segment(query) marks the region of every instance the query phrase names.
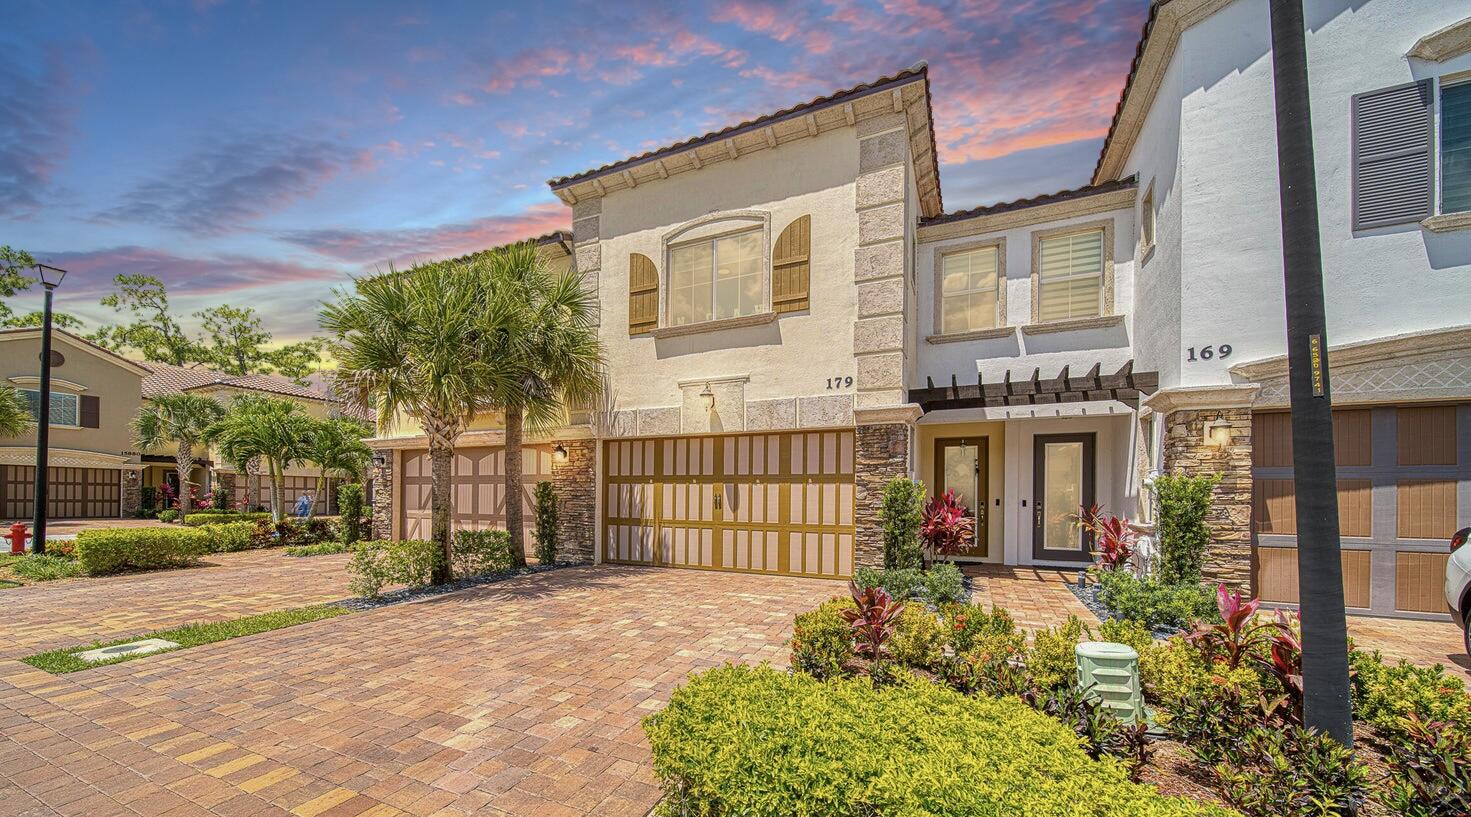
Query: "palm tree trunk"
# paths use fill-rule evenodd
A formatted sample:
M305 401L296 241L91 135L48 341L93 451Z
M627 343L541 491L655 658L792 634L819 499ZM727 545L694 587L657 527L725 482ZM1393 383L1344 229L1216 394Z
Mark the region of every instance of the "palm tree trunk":
M519 407L505 411L505 449L504 453L506 518L512 567L522 567L526 565L524 542L525 540L523 507L524 503L523 450L523 416Z
M450 580L450 568L452 556L451 537L451 511L450 502L453 449L437 434L429 433L429 447L431 462L431 532L432 540L439 543L442 557L436 566L432 578L433 584L444 584Z
M325 494L326 486L326 474L319 469L319 473L316 480L314 494L312 498L312 502L308 509L307 516L309 520L314 518L317 501L320 497L323 503L325 509L327 505Z
M260 488L260 458L256 457L251 459L247 464L247 487L246 511L252 511L259 506Z
M192 497L188 480L193 464L192 446L185 442L177 441L176 470L180 486L178 499L179 521L183 522L186 515L190 512L192 505Z
M273 520L280 523L284 518L285 497L284 490L284 468L274 460L268 460L272 505Z

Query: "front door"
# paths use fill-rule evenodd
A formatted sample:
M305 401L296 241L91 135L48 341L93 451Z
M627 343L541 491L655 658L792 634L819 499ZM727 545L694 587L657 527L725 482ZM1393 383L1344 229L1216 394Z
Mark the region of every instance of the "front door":
M970 545L955 555L971 558L985 558L988 554L987 516L988 488L988 437L942 439L936 440L935 470L935 492L937 496L953 489L959 502L965 506L974 522L975 535Z
M1095 503L1095 434L1042 434L1034 437L1033 556L1036 560L1090 562L1092 545L1091 537L1076 524L1076 516L1081 509Z

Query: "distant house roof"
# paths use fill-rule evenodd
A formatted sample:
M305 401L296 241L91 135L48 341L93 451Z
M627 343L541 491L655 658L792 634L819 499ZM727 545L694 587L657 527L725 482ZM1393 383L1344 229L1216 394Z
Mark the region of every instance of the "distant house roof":
M557 230L536 237L522 239L493 247L479 250L446 260L451 261L466 261L527 241L534 242L539 248L554 246L560 246L567 255L571 255L571 246L573 239L573 234L567 230Z
M1084 198L1137 187L1137 177L1131 176L1125 179L1080 187L1037 196L961 210L931 218L921 219L920 226L929 226L1004 213Z
M260 392L292 398L310 400L330 404L342 414L368 420L372 418L353 410L349 404L336 397L328 390L312 386L302 386L284 377L262 374L234 375L204 368L184 367L149 361L140 364L150 372L143 380L142 392L145 398L188 391L205 391L216 388L229 388Z

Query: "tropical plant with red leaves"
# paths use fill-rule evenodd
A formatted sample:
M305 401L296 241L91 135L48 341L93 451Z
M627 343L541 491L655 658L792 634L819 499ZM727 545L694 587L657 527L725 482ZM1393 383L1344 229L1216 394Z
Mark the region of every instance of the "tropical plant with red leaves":
M859 588L857 584L849 581L850 593L856 606L842 611L843 618L848 622L852 632L854 649L857 654L877 662L889 657L887 644L895 633L898 620L904 608L904 604L894 599L880 587Z
M1116 570L1122 568L1134 554L1137 541L1137 534L1122 517L1104 513L1100 504L1083 507L1075 517L1076 523L1085 530L1092 534L1095 548L1093 554L1103 570Z
M952 489L946 491L944 495L932 497L925 506L920 531L921 538L928 550L935 555L953 555L968 547L972 540L974 531L974 519L969 515L969 511L959 500Z
M1277 698L1266 702L1264 709L1290 723L1301 725L1303 721L1303 708L1304 694L1302 670L1302 648L1300 632L1300 620L1295 613L1289 616L1285 611L1279 610L1275 621L1265 625L1268 639L1268 649L1265 655L1258 654L1251 657L1278 682L1283 694Z
M1257 621L1255 617L1260 605L1259 600L1245 596L1241 591L1229 592L1223 583L1217 589L1217 605L1223 624L1201 624L1187 638L1199 647L1207 661L1224 660L1230 669L1237 669L1246 658L1262 656L1272 642L1275 623Z

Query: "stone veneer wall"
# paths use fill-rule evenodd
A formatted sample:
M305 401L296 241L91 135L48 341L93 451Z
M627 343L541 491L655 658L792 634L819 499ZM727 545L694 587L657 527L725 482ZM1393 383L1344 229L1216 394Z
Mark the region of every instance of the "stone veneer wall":
M131 468L124 468L121 474L121 500L120 515L125 518L137 516L141 508L141 494L142 474L141 469Z
M883 535L880 516L884 486L894 477L907 477L910 472L910 426L902 423L859 425L856 430L855 565L859 567L883 568Z
M1164 469L1166 473L1221 474L1221 480L1213 494L1212 508L1207 517L1212 539L1204 558L1203 573L1207 580L1250 588L1252 580L1252 418L1250 410L1245 408L1176 411L1168 414L1164 448ZM1203 440L1205 423L1222 419L1230 423L1231 443L1223 449L1206 445Z
M382 465L375 463L370 466L368 475L373 485L370 534L372 539L383 540L392 538L392 519L395 488L393 475L394 465L394 452L390 449L375 449L374 456L382 458Z
M559 560L589 563L593 561L595 548L597 473L595 440L567 440L561 442L567 453L566 461L559 461L555 455L552 459L552 481L558 500L558 542Z

